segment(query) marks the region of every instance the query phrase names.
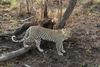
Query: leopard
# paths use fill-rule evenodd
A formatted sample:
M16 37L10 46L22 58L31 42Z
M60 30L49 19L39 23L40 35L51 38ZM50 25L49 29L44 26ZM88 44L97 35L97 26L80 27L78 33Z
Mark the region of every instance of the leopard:
M58 55L62 55L62 57L64 53L66 53L66 51L64 49L63 45L63 41L69 39L67 38L71 37L71 29L69 28L70 29L62 28L64 29L60 29L54 30L56 29L50 29L39 26L32 26L28 28L25 33L24 37L21 39L19 40L15 38L17 37L13 35L11 38L13 42L23 42L24 47L28 47L29 45L26 43L31 43L31 44L35 42L35 45L40 52L44 52L44 51L41 47L40 49L40 45L42 38L44 40L51 41L56 43L56 47Z

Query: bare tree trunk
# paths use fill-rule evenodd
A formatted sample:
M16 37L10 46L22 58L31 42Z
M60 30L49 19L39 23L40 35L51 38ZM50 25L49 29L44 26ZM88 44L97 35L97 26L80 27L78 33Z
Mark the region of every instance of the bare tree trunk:
M17 0L18 4L19 2L18 12L18 16L24 16L25 12L26 14L26 9L25 4L26 6L26 0Z
M62 0L59 0L58 11L58 21L60 21L62 16Z
M43 19L43 14L44 8L43 10L44 6L43 4L44 0L41 0L41 19Z
M30 13L29 4L28 0L26 0L27 6L27 13Z
M61 19L56 26L56 29L59 29L64 28L65 24L67 20L71 14L77 2L77 0L70 0L69 3L69 5L62 17Z
M48 18L47 6L48 0L46 0L44 6L44 18Z
M59 20L61 20L62 14L62 0L60 0L60 15Z

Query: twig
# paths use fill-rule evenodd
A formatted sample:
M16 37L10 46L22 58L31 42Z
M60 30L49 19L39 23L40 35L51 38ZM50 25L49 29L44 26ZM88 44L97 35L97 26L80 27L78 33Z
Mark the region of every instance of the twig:
M32 67L27 64L22 64L26 67Z
M22 22L26 21L34 17L35 16L32 16L23 20L19 20Z

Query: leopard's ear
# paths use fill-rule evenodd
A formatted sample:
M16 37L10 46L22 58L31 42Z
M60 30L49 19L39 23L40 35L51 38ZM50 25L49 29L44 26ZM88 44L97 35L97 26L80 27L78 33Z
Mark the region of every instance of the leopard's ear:
M63 29L64 33L67 29L65 28Z
M66 29L67 28L61 30L63 34L65 33Z
M63 30L67 31L71 31L73 29L71 28L66 28Z

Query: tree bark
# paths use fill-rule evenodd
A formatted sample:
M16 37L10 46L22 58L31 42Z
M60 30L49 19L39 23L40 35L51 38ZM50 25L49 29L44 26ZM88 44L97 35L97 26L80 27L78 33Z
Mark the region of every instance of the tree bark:
M77 2L77 0L70 0L69 3L68 7L63 15L61 19L56 26L56 29L59 29L64 28L65 25L67 20L71 14Z
M29 4L28 0L26 0L27 6L27 13L30 13Z
M47 6L48 0L46 0L44 6L44 18L48 18Z

